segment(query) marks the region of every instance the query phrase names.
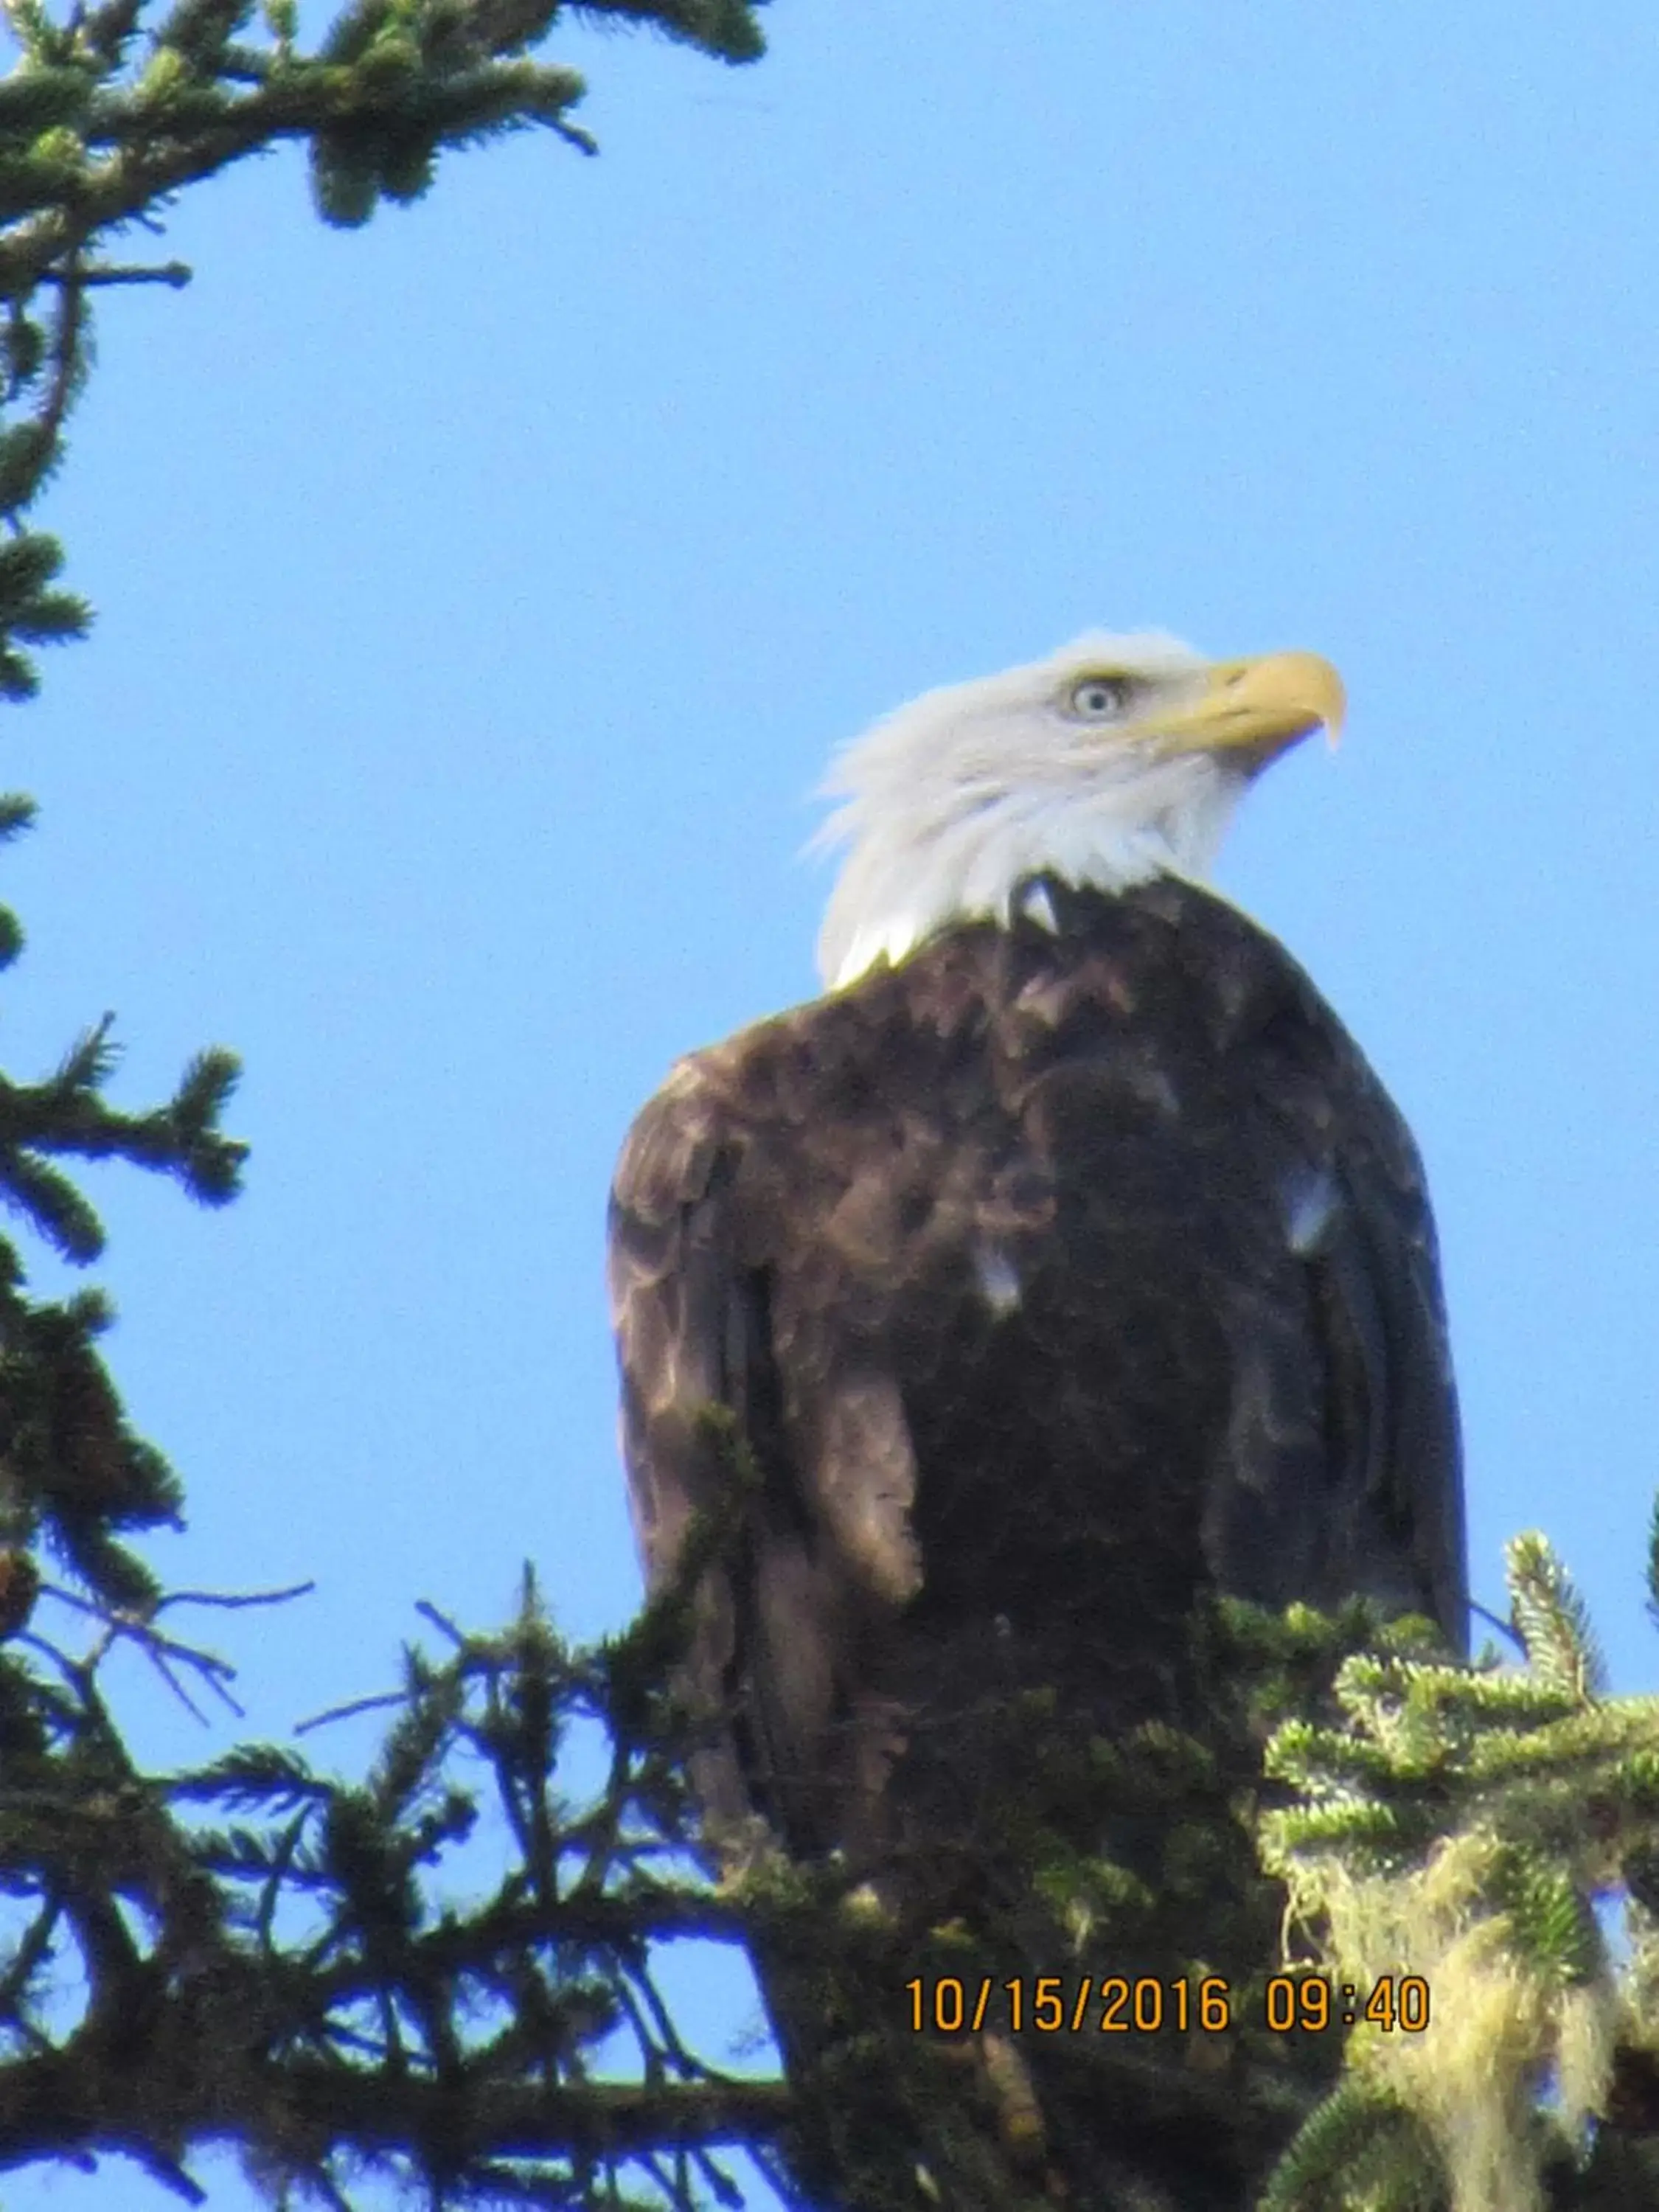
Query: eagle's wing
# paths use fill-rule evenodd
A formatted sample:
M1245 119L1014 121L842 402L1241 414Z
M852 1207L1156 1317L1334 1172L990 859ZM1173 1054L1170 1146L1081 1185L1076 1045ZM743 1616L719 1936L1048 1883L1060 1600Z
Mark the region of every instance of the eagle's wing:
M1275 1606L1302 1598L1328 1607L1355 1594L1437 1620L1455 1650L1468 1650L1468 1601L1460 1426L1433 1223L1418 1152L1404 1121L1363 1055L1326 1009L1304 1034L1322 1040L1311 1083L1290 1070L1277 1088L1275 1167L1285 1239L1303 1283L1298 1297L1280 1277L1271 1297L1244 1297L1232 1335L1235 1413L1206 1540L1212 1570L1221 1587Z
M608 1274L622 1383L621 1432L636 1537L652 1592L670 1582L697 1515L720 1513L732 1534L700 1581L680 1683L700 1731L690 1765L711 1842L740 1844L757 1807L799 1848L829 1842L845 1825L848 1796L863 1794L866 1766L887 1757L887 1722L862 1679L873 1621L911 1594L916 1577L908 1515L915 1468L896 1387L826 1344L827 1333L773 1304L782 1224L800 1178L838 1188L841 1164L821 1157L808 1119L777 1094L760 1126L742 1110L749 1039L742 1036L681 1062L629 1133L616 1176L610 1211ZM787 1389L775 1335L787 1337Z
M1220 1096L1253 1102L1224 1138L1258 1196L1230 1200L1219 1228L1241 1238L1214 1292L1225 1319L1233 1376L1233 1415L1207 1502L1205 1540L1209 1568L1221 1588L1275 1606L1301 1598L1328 1607L1356 1593L1436 1620L1455 1650L1468 1649L1468 1600L1459 1422L1435 1234L1420 1159L1407 1124L1366 1059L1305 974L1271 937L1212 902L1160 887L1139 903L1179 923L1185 953L1204 976L1206 1046L1239 1066Z
M1328 1247L1316 1256L1334 1298L1341 1301L1363 1364L1363 1389L1374 1432L1358 1532L1361 1550L1374 1545L1376 1558L1401 1558L1455 1650L1467 1650L1468 1604L1460 1424L1434 1225L1417 1148L1397 1109L1355 1047L1352 1071L1357 1097L1349 1124L1359 1135L1343 1148L1339 1166L1343 1195ZM1411 1588L1383 1585L1374 1593L1397 1603L1412 1603ZM1368 1587L1362 1572L1352 1586Z
M635 1533L651 1595L659 1595L672 1577L696 1516L720 1509L732 1476L730 1449L708 1417L723 1408L742 1423L750 1361L750 1321L732 1249L727 1190L734 1164L730 1122L720 1091L692 1059L681 1062L633 1123L619 1160L609 1208L607 1275L621 1384L620 1437ZM710 1817L735 1828L746 1808L746 1791L718 1721L731 1696L737 1664L738 1631L730 1558L717 1559L698 1589L681 1684L708 1738L694 1771Z
M698 1408L732 1406L732 1368L744 1365L741 1348L728 1341L735 1320L732 1257L724 1229L721 1185L731 1173L722 1100L690 1060L682 1062L637 1117L627 1137L615 1177L609 1211L607 1274L622 1383L622 1441L635 1534L653 1595L672 1574L695 1510L712 1500L706 1493L709 1455L696 1415Z

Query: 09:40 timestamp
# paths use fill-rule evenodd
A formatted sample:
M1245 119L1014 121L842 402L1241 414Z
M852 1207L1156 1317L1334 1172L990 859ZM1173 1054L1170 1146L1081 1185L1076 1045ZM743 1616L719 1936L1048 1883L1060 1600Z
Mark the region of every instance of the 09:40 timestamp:
M1431 2017L1430 1988L1425 1978L1415 1975L1381 1975L1370 1985L1336 1984L1322 1974L1272 1976L1265 1985L1266 2024L1271 2031L1287 2033L1296 2029L1319 2033L1335 2024L1345 2027L1364 2023L1393 2033L1418 2033L1427 2029Z
M1098 2033L1222 2033L1234 2024L1235 2003L1231 1984L1217 1976L1190 1982L1186 1978L1018 1976L1000 1981L947 1975L914 1978L905 1984L913 2032L976 2033L989 2027L1018 2034ZM1268 1978L1263 1991L1264 2023L1271 2032L1316 2033L1364 2023L1391 2032L1420 2033L1430 2025L1430 1987L1422 1976L1381 1976L1369 1985L1338 1984L1321 1974L1281 1974Z

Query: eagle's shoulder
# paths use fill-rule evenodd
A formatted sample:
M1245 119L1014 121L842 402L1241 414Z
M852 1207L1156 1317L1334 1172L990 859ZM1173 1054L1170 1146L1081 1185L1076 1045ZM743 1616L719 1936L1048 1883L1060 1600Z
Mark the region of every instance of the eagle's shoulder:
M610 1201L613 1231L628 1222L654 1227L676 1219L708 1197L722 1166L778 1124L809 1120L817 1105L813 1082L834 1052L823 1031L835 1026L834 1000L814 1000L748 1026L726 1039L681 1057L637 1115L625 1137L613 1180Z
M717 1064L723 1054L719 1048L681 1058L637 1115L625 1136L611 1186L611 1214L656 1224L671 1218L706 1190L710 1170L732 1123L730 1088Z

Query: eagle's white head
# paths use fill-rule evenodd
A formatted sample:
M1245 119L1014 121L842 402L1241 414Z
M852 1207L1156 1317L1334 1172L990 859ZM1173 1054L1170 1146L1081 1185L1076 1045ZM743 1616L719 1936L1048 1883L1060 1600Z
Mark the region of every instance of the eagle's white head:
M1341 683L1328 662L1305 652L1214 663L1168 635L1088 633L1048 658L984 679L932 690L886 718L839 754L823 790L842 801L814 842L847 852L818 940L819 967L828 987L848 984L882 956L896 961L947 921L972 917L1009 918L1011 896L1022 880L1042 873L1112 891L1164 872L1203 879L1244 787L1268 761L1318 726L1336 736L1345 708Z

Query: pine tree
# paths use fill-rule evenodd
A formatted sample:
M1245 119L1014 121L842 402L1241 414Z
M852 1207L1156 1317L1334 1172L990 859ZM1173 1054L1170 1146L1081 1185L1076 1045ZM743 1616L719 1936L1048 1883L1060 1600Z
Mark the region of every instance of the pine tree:
M552 1630L527 1577L519 1617L498 1637L468 1637L433 1614L441 1657L413 1652L380 1758L356 1784L317 1775L292 1747L246 1745L201 1770L162 1777L139 1771L104 1693L111 1652L136 1646L180 1698L227 1693L224 1663L175 1631L185 1607L275 1601L163 1592L137 1547L146 1531L181 1520L181 1487L161 1452L131 1431L99 1341L112 1316L95 1291L56 1303L30 1297L23 1242L31 1233L76 1267L98 1259L104 1233L72 1165L112 1157L170 1175L206 1205L236 1194L246 1149L221 1127L239 1069L226 1050L199 1054L165 1105L127 1114L104 1096L117 1054L106 1019L83 1034L45 1080L0 1079L0 1182L19 1234L0 1238L0 2166L123 2152L192 2203L191 2147L229 2140L274 2196L344 2203L349 2178L385 2167L445 2203L693 2203L732 2195L712 2154L742 2142L763 2167L785 2106L775 2085L725 2080L684 2048L653 1979L653 1944L671 1939L739 1940L736 1917L685 1857L686 1816L661 1708L641 1662L657 1626L598 1653L572 1654ZM0 696L18 703L37 690L39 647L87 635L88 608L61 583L63 549L32 517L64 456L66 423L90 369L93 301L124 285L188 282L180 264L112 259L117 233L152 232L179 191L285 138L306 144L319 212L344 227L427 191L441 153L536 126L585 154L594 143L571 119L582 79L530 53L567 11L555 0L356 0L312 52L299 47L293 0L184 0L168 10L128 0L54 15L35 0L6 9L19 58L0 87ZM579 13L647 26L729 64L757 58L763 40L744 0L599 0ZM443 1901L449 1857L484 1817L512 1838L514 1862L493 1895L465 1914ZM573 1808L552 1781L568 1729L598 1714L613 1749L605 1789ZM43 1586L86 1627L78 1645L48 1638L34 1612ZM27 799L0 799L0 841L29 826ZM0 967L21 952L21 927L0 909Z

